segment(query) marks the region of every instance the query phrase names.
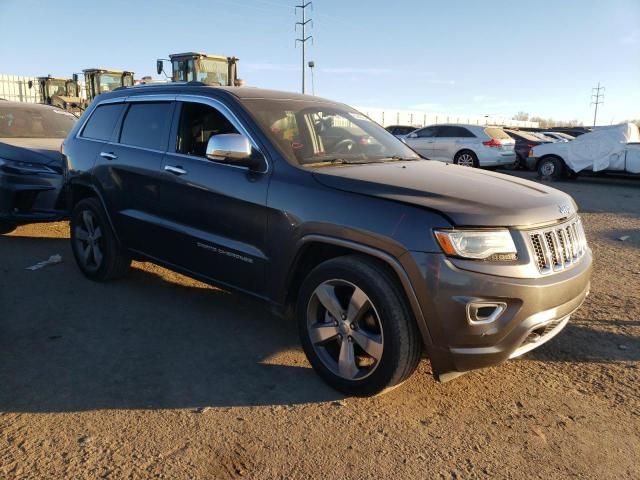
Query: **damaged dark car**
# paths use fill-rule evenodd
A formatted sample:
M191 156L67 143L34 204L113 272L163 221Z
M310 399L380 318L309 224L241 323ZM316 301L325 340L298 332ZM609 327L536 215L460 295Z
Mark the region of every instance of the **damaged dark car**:
M64 167L61 146L63 140L75 124L76 118L67 112L50 106L13 102L1 102L0 107L0 234L9 233L21 224L59 220L66 217L65 198L62 193Z

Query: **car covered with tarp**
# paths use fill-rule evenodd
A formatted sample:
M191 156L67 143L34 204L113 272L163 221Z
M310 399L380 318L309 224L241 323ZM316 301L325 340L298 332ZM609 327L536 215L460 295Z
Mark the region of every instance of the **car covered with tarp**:
M548 143L535 146L527 159L527 164L530 169L537 169L540 178L558 179L567 176L574 176L582 171L605 172L616 172L636 174L640 174L640 133L637 125L630 123L625 123L617 125L596 128L592 132L586 133L569 142Z

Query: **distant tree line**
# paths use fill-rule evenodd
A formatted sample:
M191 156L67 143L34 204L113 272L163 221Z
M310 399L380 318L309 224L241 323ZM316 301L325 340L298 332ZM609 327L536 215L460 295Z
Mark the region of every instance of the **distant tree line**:
M531 116L527 113L521 111L513 116L513 120L526 121L537 122L541 128L546 128L555 126L560 127L569 127L584 126L583 122L577 120L577 119L565 121L559 121L552 118L545 118L538 116Z
M526 112L521 111L513 116L513 120L524 121L538 122L541 128L555 127L569 127L584 126L583 122L577 120L561 121L557 121L551 118L545 118L537 116L531 116ZM620 123L634 123L640 127L640 119L634 119L630 120L626 120Z

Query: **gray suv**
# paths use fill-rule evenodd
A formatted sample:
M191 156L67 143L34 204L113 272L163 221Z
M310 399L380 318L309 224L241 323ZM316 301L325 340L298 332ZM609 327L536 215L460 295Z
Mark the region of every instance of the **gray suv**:
M424 160L383 128L349 106L314 97L264 90L177 83L120 89L96 98L64 142L72 248L80 271L91 280L106 281L125 275L133 258L150 261L221 287L250 294L296 320L302 345L314 370L333 387L351 395L372 395L401 383L413 373L424 352L430 359L435 377L446 381L468 370L495 365L537 347L561 331L589 291L592 258L573 199L555 189L508 176Z

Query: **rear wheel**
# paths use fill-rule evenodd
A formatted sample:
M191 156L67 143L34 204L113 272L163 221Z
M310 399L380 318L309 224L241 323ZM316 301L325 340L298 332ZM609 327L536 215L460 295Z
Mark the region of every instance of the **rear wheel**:
M538 173L538 178L545 180L549 179L554 180L558 180L563 177L564 173L564 164L559 157L551 156L553 157L545 157L540 160L537 167Z
M477 156L473 152L465 150L457 153L454 159L454 163L458 165L478 168L479 164Z
M113 233L109 222L100 202L95 198L87 198L80 201L73 209L70 224L70 231L72 250L78 266L84 275L93 280L105 281L121 277L127 273L132 259L119 245Z
M4 221L0 221L0 235L2 234L6 234L11 232L17 228L17 224L10 222Z
M354 255L330 260L316 267L303 282L297 304L296 314L302 346L313 368L330 386L349 395L363 396L375 394L400 384L411 375L419 363L421 352L421 340L415 322L399 289L394 278L384 268L368 258Z

